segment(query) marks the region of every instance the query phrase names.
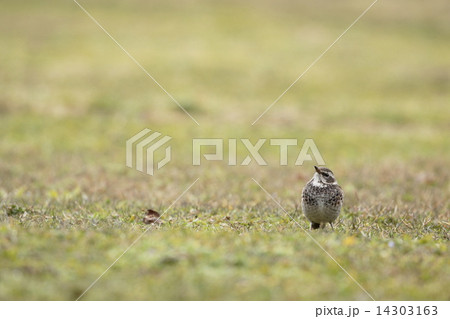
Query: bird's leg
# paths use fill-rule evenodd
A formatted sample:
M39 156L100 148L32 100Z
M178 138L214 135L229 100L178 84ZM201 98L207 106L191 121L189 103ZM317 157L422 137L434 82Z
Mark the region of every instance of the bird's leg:
M326 223L321 223L320 226L321 229L324 229L326 225Z
M321 226L319 225L321 224L312 222L311 225L311 230L317 229Z
M332 223L330 221L330 225L333 231L334 231L334 228Z

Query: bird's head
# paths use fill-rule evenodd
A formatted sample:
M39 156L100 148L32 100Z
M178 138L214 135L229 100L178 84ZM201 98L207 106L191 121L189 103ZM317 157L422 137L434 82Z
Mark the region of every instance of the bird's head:
M315 173L313 178L315 183L326 184L337 184L337 182L332 171L329 169L325 167L320 167L314 166L316 173Z

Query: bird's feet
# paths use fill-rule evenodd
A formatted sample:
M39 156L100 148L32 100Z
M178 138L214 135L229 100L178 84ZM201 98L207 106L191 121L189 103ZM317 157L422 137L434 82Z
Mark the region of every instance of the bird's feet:
M319 229L320 225L319 223L313 223L312 221L311 226L311 230L318 229Z

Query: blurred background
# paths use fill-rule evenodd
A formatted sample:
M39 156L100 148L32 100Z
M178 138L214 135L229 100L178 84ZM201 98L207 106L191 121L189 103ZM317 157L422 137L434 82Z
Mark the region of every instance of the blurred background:
M306 2L288 1L225 1L133 1L125 3L117 1L90 1L81 3L199 122L198 127L128 56L71 1L49 2L32 2L2 1L1 37L0 88L2 175L10 178L1 186L9 190L23 184L23 178L48 179L57 184L72 178L75 173L107 171L109 175L125 173L123 147L126 139L146 127L174 137L180 162L190 166L189 154L191 137L275 137L314 138L327 164L333 167L346 166L377 167L389 159L403 167L412 165L421 159L443 165L449 154L448 130L450 125L449 90L449 23L446 14L449 8L447 1L435 1L425 4L419 1L381 1L358 23L293 87L254 126L250 125L354 20L370 3L343 1L336 3L329 1ZM61 176L57 170L72 172Z
M313 138L327 164L347 193L345 212L359 212L362 216L395 215L423 218L441 227L436 233L431 226L425 233L402 226L413 237L434 236L448 242L448 221L450 206L450 137L450 4L447 0L419 1L380 1L253 126L258 116L370 5L371 1L272 1L140 0L120 1L100 0L80 2L99 22L201 125L195 123L72 1L0 1L0 128L0 196L4 210L12 205L48 211L50 215L35 214L37 220L3 221L4 233L23 225L66 229L77 226L86 229L98 227L86 216L94 216L103 227L126 227L144 207L166 208L198 176L200 182L174 207L181 207L174 215L182 219L198 217L192 210L241 216L250 206L260 211L277 208L250 178L256 178L289 210L298 215L299 195L303 185L313 175L312 161L300 167L292 165L300 149L290 153L290 166L277 166L278 148L264 147L262 153L273 162L268 166L228 167L226 162L210 162L198 167L192 167L192 137L249 138L254 142L259 138ZM172 137L172 161L152 177L125 167L125 141L146 127ZM52 298L52 287L43 292L31 293L17 292L18 298ZM299 298L297 292L285 295L253 295L257 298ZM24 269L12 286L28 279ZM380 231L379 236L389 239L394 233ZM203 298L201 292L179 298ZM117 212L120 222L111 222L111 216ZM103 267L101 263L87 277L92 276ZM70 292L74 296L82 290L82 285ZM417 290L408 297L424 296ZM247 155L240 149L240 161ZM324 296L318 291L309 297Z

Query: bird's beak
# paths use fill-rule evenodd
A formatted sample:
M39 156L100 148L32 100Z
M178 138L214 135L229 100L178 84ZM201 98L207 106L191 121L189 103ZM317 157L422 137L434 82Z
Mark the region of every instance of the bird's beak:
M315 166L314 167L316 171L316 172L320 174L321 172L319 167Z

